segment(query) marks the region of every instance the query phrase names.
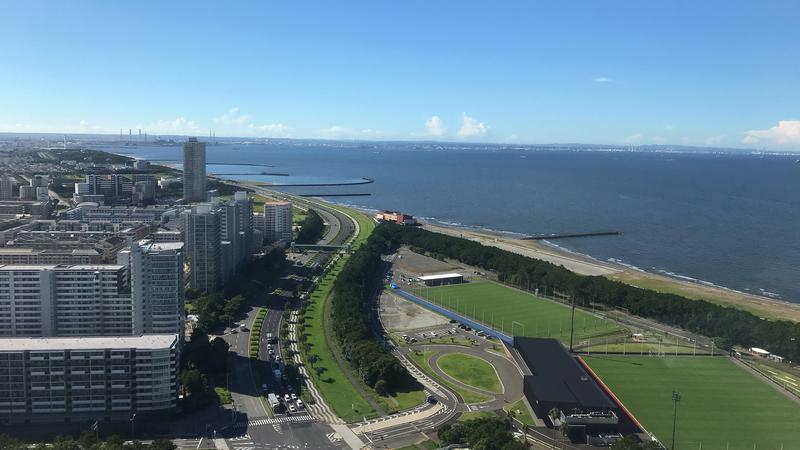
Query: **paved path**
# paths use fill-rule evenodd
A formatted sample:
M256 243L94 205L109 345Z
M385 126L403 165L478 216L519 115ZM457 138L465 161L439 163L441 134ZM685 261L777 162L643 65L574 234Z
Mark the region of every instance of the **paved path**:
M462 388L493 398L493 400L481 403L478 409L500 409L518 400L523 397L522 375L515 363L507 357L491 351L488 343L482 340L481 345L472 347L436 344L421 344L408 348L406 352L418 350L437 352L431 359L431 368L439 376ZM503 387L503 392L499 394L480 389L461 382L451 377L438 367L436 361L443 355L449 353L462 353L478 357L486 361L493 366Z
M300 351L297 343L296 326L298 311L292 311L292 319L289 324L289 337L290 347L293 353L292 357L298 370L304 379L306 388L314 400L314 404L309 404L305 406L314 416L325 422L333 424L339 424L344 423L333 411L327 404L321 394L316 388L300 356Z

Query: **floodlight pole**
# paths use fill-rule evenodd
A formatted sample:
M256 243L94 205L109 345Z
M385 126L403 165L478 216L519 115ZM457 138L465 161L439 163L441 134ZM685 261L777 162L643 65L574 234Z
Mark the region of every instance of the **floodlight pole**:
M569 349L571 354L573 351L573 344L574 328L575 306L575 301L573 296L571 299L572 307L571 315L570 336L570 344Z
M673 420L672 435L672 441L671 450L675 450L675 439L676 429L677 409L677 405L681 399L681 395L679 391L673 390L672 395L672 400L674 404Z

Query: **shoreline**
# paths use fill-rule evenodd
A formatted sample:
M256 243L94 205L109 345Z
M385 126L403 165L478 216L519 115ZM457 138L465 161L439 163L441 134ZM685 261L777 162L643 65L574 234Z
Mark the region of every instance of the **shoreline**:
M787 320L800 323L800 304L784 300L739 291L686 277L680 278L646 271L642 269L622 263L601 261L586 255L575 253L554 245L516 238L510 233L452 225L448 225L421 220L422 228L430 231L464 238L536 259L547 261L579 274L589 276L601 276L627 284L646 289L685 296L691 299L700 299L725 306L745 310L768 320Z
M455 225L434 223L430 220L420 219L423 229L448 235L462 237L515 253L560 265L578 274L589 276L601 276L630 285L659 292L676 294L692 299L700 299L724 306L748 311L759 317L769 320L788 320L800 324L800 304L760 295L743 292L684 276L680 278L651 272L620 262L600 261L590 256L572 252L557 245L530 240L521 240L512 233L486 229L478 229ZM371 209L320 199L321 201L354 209L371 215L376 211ZM279 186L259 186L245 180L235 180L218 177L218 179L256 188L274 188ZM279 194L288 194L276 190Z

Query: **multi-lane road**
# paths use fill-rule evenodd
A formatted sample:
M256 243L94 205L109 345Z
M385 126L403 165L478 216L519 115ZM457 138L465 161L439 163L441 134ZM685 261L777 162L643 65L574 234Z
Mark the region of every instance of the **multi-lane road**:
M215 442L227 450L251 450L289 448L334 448L391 447L402 446L424 438L424 434L457 416L461 411L457 396L424 374L396 349L392 351L425 388L438 401L434 404L423 404L411 410L349 426L343 425L337 420L331 420L332 413L320 413L320 403L291 415L272 413L259 397L264 392L247 356L249 344L249 332L239 332L224 336L231 345L230 385L235 410L232 414L232 426L228 429L224 440L220 439ZM325 233L318 243L328 245L345 245L357 230L357 223L347 215L323 202L263 190L266 195L285 197L301 207L315 209L327 224ZM265 340L268 333L279 337L285 308L297 306L293 297L272 294L265 296L265 301L251 306L243 323L247 329L251 329L259 307L267 309L260 338L262 342L258 364L267 364L270 360ZM297 277L283 277L281 287L285 293L294 291L296 287L306 287L304 265L311 255L293 255L296 263L292 267ZM313 255L315 265L324 266L334 252L320 252ZM287 392L285 383L270 380L268 390L282 395ZM276 343L272 349L284 360L293 356L282 354L282 345ZM378 319L374 323L379 336L383 334L383 328Z
M271 379L260 380L248 357L250 331L260 307L266 310L260 337L261 343L257 364L278 367L277 357L284 361L291 355L283 355L281 342L273 344L274 355L270 355L267 346L267 335L271 334L280 340L281 324L286 307L296 300L290 296L265 292L264 300L250 306L245 319L241 321L247 331L228 332L224 337L231 346L229 385L233 400L230 425L215 443L220 447L231 450L348 448L345 439L330 425L314 418L305 407L292 414L274 414L260 397L264 394L261 381L268 383L268 391L284 396L288 392L288 382ZM349 218L340 212L313 201L291 199L317 211L327 224L326 232L320 241L321 244L339 245L345 243L354 232L355 226ZM308 259L308 255L297 255L295 263L282 279L279 287L287 294L306 284L303 263ZM323 265L332 254L318 252L315 262ZM295 387L294 392L299 393Z

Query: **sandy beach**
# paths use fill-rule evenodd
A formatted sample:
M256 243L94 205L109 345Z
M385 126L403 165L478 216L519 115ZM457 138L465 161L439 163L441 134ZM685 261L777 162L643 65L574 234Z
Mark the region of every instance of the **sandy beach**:
M708 285L669 277L634 269L621 265L593 259L586 256L572 253L543 244L536 241L516 239L502 233L441 225L423 222L423 228L434 232L461 237L533 258L550 262L564 267L579 274L590 276L603 276L632 285L661 292L673 293L695 299L701 299L722 305L743 309L768 320L789 320L800 323L800 304Z

